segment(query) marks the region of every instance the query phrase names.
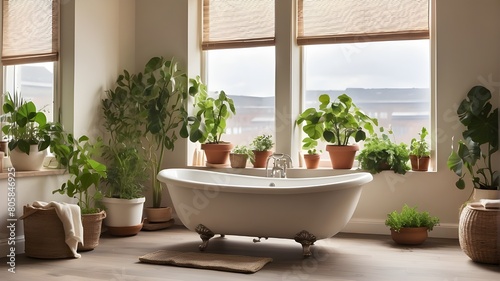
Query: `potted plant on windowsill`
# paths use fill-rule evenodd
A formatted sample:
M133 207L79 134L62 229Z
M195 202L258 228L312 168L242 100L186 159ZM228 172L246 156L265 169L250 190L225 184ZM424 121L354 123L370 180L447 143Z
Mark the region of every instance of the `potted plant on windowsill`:
M456 174L459 178L455 184L458 189L465 189L465 184L464 177L468 174L472 180L473 190L471 197L477 201L480 199L494 198L496 199L500 198L500 171L494 170L493 161L494 154L498 151L498 108L494 108L490 102L491 96L491 92L486 88L482 86L474 86L468 93L466 99L462 100L457 110L457 114L461 123L466 127L462 134L463 140L459 140L455 151L452 145L452 151L448 159L447 164L448 168ZM479 195L474 193L481 193L481 191L492 194Z
M144 192L144 183L148 178L147 163L145 159L145 150L142 140L143 130L145 126L147 113L144 106L142 93L134 83L135 76L130 74L125 70L123 74L118 76L116 88L106 91L106 98L101 101L101 107L104 118L103 126L107 132L108 141L103 150L108 169L107 177L104 182L103 191L104 196L101 202L105 207L107 212L107 217L104 222L110 234L118 236L128 236L137 234L141 230L143 223L143 208L145 200Z
M54 138L51 142L51 149L60 165L66 168L71 177L59 188L52 193L66 194L69 198L76 198L82 214L82 222L84 233L84 243L78 245L78 251L84 251L93 250L99 243L102 221L106 217L106 212L96 207L96 202L103 197L98 187L102 178L106 178L106 166L96 160L101 154L102 141L98 140L94 142L90 142L88 136L81 136L78 140L74 138L72 134L68 134L61 130L54 131Z
M307 151L307 153L303 155L304 161L307 169L317 169L319 165L320 159L320 155L321 151L320 150L319 154L316 148L318 144L317 140L315 140L309 137L306 137L302 140L303 144L302 149Z
M409 160L409 154L407 146L404 142L399 144L392 140L390 136L394 136L392 130L389 130L387 135L384 128L380 126L379 130L382 135L374 134L365 140L364 147L363 149L357 157L361 169L366 170L373 174L379 173L384 170L391 170L399 174L405 174L410 168L407 163Z
M224 91L220 91L215 98L210 96L207 92L207 87L201 81L199 76L194 79L190 79L192 85L189 92L194 98L194 108L193 115L185 118L181 132L181 136L188 137L191 142L197 142L201 143L201 147L205 152L208 165L227 165L230 152L233 147L231 143L222 141L222 136L225 132L227 121L230 117L236 113L234 103L232 99L228 97Z
M433 230L434 226L439 224L439 217L431 217L428 212L421 212L417 211L417 207L412 208L405 204L400 212L394 211L388 214L385 223L386 226L390 227L392 239L398 244L409 245L417 245L425 242L428 236L428 232Z
M303 111L298 117L296 121L298 125L305 123L302 129L310 139L316 140L321 139L329 143L326 148L330 155L332 167L336 169L348 169L352 168L356 152L360 148L355 144L349 145L349 142L352 138L356 143L366 139L366 132L372 134L374 126L378 125L377 119L372 118L365 114L353 103L351 98L345 94L338 96L336 100L332 101L329 95L323 94L319 96L319 108L309 108ZM341 155L346 157L338 159Z
M412 138L410 145L410 150L409 154L411 166L413 171L427 171L429 166L430 158L430 154L429 145L426 139L428 132L426 128L422 126L421 132L418 134L420 138Z
M249 160L250 158L253 163L253 152L245 145L238 145L234 148L233 148L230 154L230 159L231 167L234 168L245 168L247 163L248 158Z
M254 168L265 168L267 159L272 153L272 149L274 145L274 143L272 139L272 135L263 134L254 138L251 145L252 147L252 151L254 155L254 162L253 164Z
M3 113L2 120L8 123L2 127L3 134L9 138L8 147L10 151L10 159L14 168L19 171L36 170L40 170L46 155L46 150L49 146L51 141L50 128L52 125L48 123L45 115L42 111L38 111L35 105L32 101L25 101L20 94L16 93L12 95L7 92L4 96Z

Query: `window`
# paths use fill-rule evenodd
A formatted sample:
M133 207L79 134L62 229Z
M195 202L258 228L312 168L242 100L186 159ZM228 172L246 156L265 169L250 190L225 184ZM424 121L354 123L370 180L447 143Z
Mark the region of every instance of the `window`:
M329 0L298 0L292 4L285 1L271 1L278 11L297 15L296 26L283 24L282 20L288 17L281 17L280 24L276 25L276 34L296 34L296 44L283 45L284 37L268 40L247 40L251 42L273 42L275 47L265 47L253 48L249 45L239 49L229 49L243 46L231 45L239 39L213 40L211 44L202 44L206 57L206 81L210 91L224 90L235 99L235 105L244 108L237 110L236 116L228 122L227 139L237 144L245 144L258 133L249 129L258 127L262 129L267 126L286 127L283 122L290 122L274 109L276 94L285 95L290 99L298 94L279 90L282 86L268 80L276 78L274 72L292 73L290 83L300 76L303 101L290 103L293 108L279 109L283 112L299 112L308 107L315 106L319 94L328 93L334 97L343 93L349 94L357 105L370 115L377 118L381 126L391 126L395 132L396 141L408 143L420 130L422 126L430 127L431 98L430 91L430 44L429 40L428 1L424 0L333 1ZM295 48L302 51L291 52L290 64L276 65L274 52L288 51ZM217 14L224 18L227 25L234 27L239 21L235 11ZM301 145L295 136L281 133L275 136L276 142L292 142L294 147ZM259 112L249 101L258 102L265 111ZM224 1L237 10L239 2L247 1ZM212 3L223 1L204 1L204 13ZM248 120L267 121L266 125L259 125ZM248 18L260 18L255 15L246 10ZM208 19L204 18L204 33L212 28L205 28ZM208 22L217 15L212 10ZM249 111L259 118L253 119L248 116ZM217 46L217 42L226 42L226 46L222 45ZM260 25L254 25L254 30L260 30ZM295 68L296 61L301 61L299 67ZM287 154L293 151L279 151ZM297 59L301 53L303 59Z
M3 92L20 93L24 99L33 101L39 110L44 110L49 121L54 121L54 88L55 66L59 56L59 0L2 0L2 21L3 25L2 34L2 55L4 86Z

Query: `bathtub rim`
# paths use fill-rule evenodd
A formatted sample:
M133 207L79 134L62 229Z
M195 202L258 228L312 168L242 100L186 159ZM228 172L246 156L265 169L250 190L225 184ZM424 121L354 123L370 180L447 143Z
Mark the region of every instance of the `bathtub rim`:
M174 184L182 187L200 190L208 190L212 191L241 193L254 194L299 194L317 192L329 192L349 188L361 187L373 180L373 176L367 172L358 172L339 175L301 178L269 178L258 176L238 174L223 172L184 168L168 168L160 171L157 176L158 180L166 184L168 189L170 184ZM319 182L314 185L299 185L291 187L287 187L279 186L275 187L252 185L233 185L221 183L206 183L198 180L182 179L172 175L178 171L191 173L210 174L217 176L228 176L247 181L254 180L278 183L282 183L287 181L296 182ZM342 184L329 182L322 182L333 179L343 179Z

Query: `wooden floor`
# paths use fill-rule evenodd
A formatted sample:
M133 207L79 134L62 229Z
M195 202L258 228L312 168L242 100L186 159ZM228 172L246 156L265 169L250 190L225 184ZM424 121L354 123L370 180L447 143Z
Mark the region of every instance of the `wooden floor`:
M0 280L123 280L127 281L136 280L253 280L379 280L427 281L432 280L449 281L500 280L500 267L495 265L483 265L472 262L461 250L457 240L449 239L429 239L423 245L415 247L396 246L389 236L349 234L341 233L332 238L317 241L313 247L313 256L308 259L303 259L301 245L292 240L271 238L258 243L252 243L253 237L230 236L214 238L209 242L206 252L271 257L274 261L255 274L245 274L138 263L138 256L161 249L188 251L197 251L201 240L197 234L178 226L164 230L152 232L144 231L133 237L118 238L103 234L99 245L95 250L82 253L81 259L46 260L34 259L19 254L16 258L16 274L8 273L5 256L0 259Z

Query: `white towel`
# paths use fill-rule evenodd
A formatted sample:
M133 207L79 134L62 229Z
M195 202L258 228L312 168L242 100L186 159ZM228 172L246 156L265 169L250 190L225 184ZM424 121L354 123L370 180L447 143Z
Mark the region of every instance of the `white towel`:
M57 214L63 225L65 233L65 241L73 253L75 258L81 258L81 255L77 253L77 247L79 242L83 244L83 227L81 219L81 211L79 206L75 204L63 203L55 202L53 201L48 203L40 201L33 202L33 207L43 209L54 208Z
M500 208L500 199L480 199L480 202L482 206L487 209L496 209Z

